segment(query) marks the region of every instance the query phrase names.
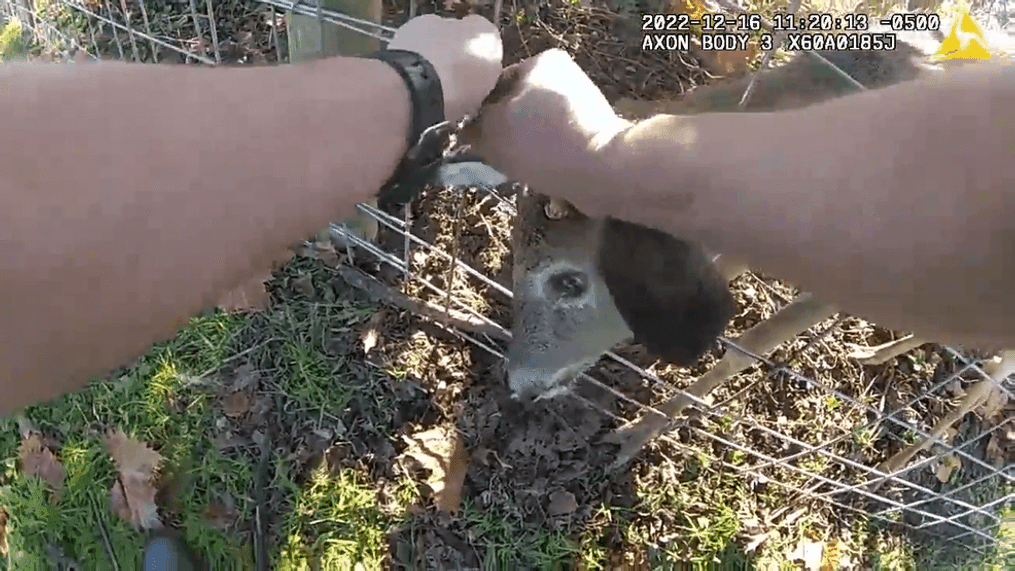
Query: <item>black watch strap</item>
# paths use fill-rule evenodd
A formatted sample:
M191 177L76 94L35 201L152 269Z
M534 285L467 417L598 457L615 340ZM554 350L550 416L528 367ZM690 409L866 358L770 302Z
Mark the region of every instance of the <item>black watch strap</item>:
M440 164L443 153L443 136L446 125L443 92L440 80L432 64L419 54L408 50L386 49L369 54L365 57L384 61L397 71L408 87L412 106L412 119L407 141L408 150L392 176L378 192L378 198L400 204L410 202L433 176Z

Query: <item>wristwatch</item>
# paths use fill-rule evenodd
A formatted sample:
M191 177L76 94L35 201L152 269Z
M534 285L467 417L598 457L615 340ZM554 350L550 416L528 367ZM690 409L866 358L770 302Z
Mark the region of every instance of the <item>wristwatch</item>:
M443 91L440 80L432 64L417 52L395 49L383 49L363 57L384 61L397 71L408 87L412 106L412 118L408 135L408 149L392 176L378 192L378 198L397 204L409 203L428 182L434 178L441 163L448 124L445 118Z

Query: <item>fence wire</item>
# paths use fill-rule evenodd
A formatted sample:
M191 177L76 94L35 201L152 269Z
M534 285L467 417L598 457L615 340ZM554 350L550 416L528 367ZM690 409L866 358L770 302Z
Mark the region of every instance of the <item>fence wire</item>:
M847 511L931 535L984 555L995 543L1003 509L1011 508L1015 471L1010 464L987 462L981 450L993 439L1014 430L1010 417L958 444L933 433L931 427L910 411L937 406L926 402L954 386L989 377L976 358L952 348L944 348L956 368L887 411L886 400L852 396L829 381L809 377L780 360L752 353L732 339L721 339L728 351L741 351L754 359L764 374L720 402L708 403L612 351L606 358L635 373L665 401L680 393L690 400L696 415L682 415L660 438L687 454L704 455L746 482L770 484ZM79 57L158 63L174 58L181 64L286 63L284 14L303 14L383 40L391 37L392 26L356 19L312 3L286 0L261 0L258 7L222 0L176 2L139 0L0 0L0 21L18 20L44 54L60 62ZM502 360L502 344L512 335L506 328L453 294L450 284L439 285L412 269L414 252L421 250L450 262L455 268L483 284L505 304L510 304L512 291L458 257L413 233L409 221L364 203L357 209L403 240L401 254L364 239L337 222L330 227L331 235L421 285L475 325L467 330L439 320L437 324ZM762 383L793 383L801 394L822 396L863 413L866 422L852 427L840 427L839 435L817 442L777 420L754 418L734 406ZM929 439L934 445L889 474L867 465L845 445L865 435L879 435L911 444L914 439ZM651 404L632 397L601 379L602 369L595 368L582 374L580 380L614 397L621 405L612 410L578 392L560 398L577 398L622 426L641 414L664 414ZM833 324L813 327L782 347L804 345L791 351L796 355L821 355L822 339L845 323L841 316ZM928 486L919 474L938 467L949 458L958 458L971 475L963 482ZM513 213L513 199L492 188L471 188L462 193L478 193ZM1008 382L998 385L999 394L1011 399L1013 387ZM742 11L726 0L719 3ZM763 451L757 442L770 443Z

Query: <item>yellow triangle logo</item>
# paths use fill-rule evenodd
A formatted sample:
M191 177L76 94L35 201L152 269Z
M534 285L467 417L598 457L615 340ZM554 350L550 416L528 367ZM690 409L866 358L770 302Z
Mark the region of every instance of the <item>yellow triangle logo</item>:
M987 44L982 28L967 12L953 22L951 32L942 42L937 51L932 57L936 59L966 59L981 60L990 59L991 55L987 48Z

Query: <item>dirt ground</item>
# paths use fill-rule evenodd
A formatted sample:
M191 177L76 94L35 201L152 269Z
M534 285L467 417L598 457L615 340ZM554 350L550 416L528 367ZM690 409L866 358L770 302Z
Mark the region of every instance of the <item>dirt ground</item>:
M407 524L391 533L390 567L410 569L506 568L489 549L490 520L515 523L522 529L566 530L579 544L579 552L606 553L605 569L641 569L691 560L703 553L737 555L745 562L790 551L802 537L843 544L854 552L841 568L871 568L865 553L885 548L874 535L858 533L856 513L797 492L828 493L829 484L767 461L800 453L794 464L830 480L855 483L865 479L863 470L805 452L802 444L818 446L863 466L875 466L914 440L897 424L877 422L877 414L903 409L899 416L928 430L953 407L977 377L969 371L959 381L913 404L909 402L963 366L946 349L929 344L883 366L863 367L849 356L858 347L876 346L901 335L843 314L816 326L768 357L777 367L755 366L713 392L712 401L723 406L723 414L690 413L667 438L655 441L622 473L608 472L617 448L602 439L640 411L630 400L651 405L672 396L673 390L647 381L627 367L606 359L588 373L617 393L581 382L577 394L525 407L509 400L498 358L464 338L396 307L388 307L363 326L339 327L328 340L329 356L359 388L345 401L342 418L322 419L287 403L286 393L296 390L262 378L254 389L265 404L222 428L222 446L244 447L265 440L293 466L364 466L381 499L393 495L399 476L428 477L399 460L408 447L404 436L439 427L454 427L463 445L462 513L451 515L422 505ZM553 46L568 49L612 101L624 95L652 99L674 96L713 79L694 54L644 52L606 9L561 5L536 11L538 18L505 18L506 64ZM431 188L412 207L412 233L510 289L512 208L486 191L460 192ZM509 329L511 304L506 295L423 247L410 249L411 274L451 293L451 298L406 278L367 253L356 250L354 266L409 297L466 312L470 309ZM295 298L323 305L364 295L332 269L335 261L298 258L272 281L273 305L283 306ZM218 14L229 62L276 62L270 26L251 16L265 9L255 2L235 2ZM795 288L766 276L747 274L731 284L740 309L725 335L734 338L793 299ZM999 496L996 479L962 488L988 471L967 461L952 479L937 477L937 462L905 476L925 489L950 491L976 506ZM977 440L966 451L988 464L1009 465L1015 456L1015 434L994 441L978 437L998 424L970 413L957 424L955 443ZM722 357L719 347L690 369L657 363L637 345L615 351L673 387L686 387ZM537 557L510 562L523 568L582 568L580 553L570 561L541 562ZM383 227L377 242L399 259L404 258L402 235ZM832 500L863 511L884 509L860 494L830 496ZM924 494L896 483L879 492L903 503L925 498ZM696 527L721 528L730 516L735 522L719 543ZM929 502L920 509L955 516L955 503ZM857 401L839 399L800 378L815 380ZM503 351L503 342L486 337L482 342ZM269 524L269 542L280 541L279 531ZM237 360L233 366L257 368L262 364ZM260 334L269 343L271 324L265 323ZM1015 405L1008 403L999 418L1008 419ZM100 37L103 49L112 50L111 38ZM403 7L388 3L392 19ZM674 492L665 502L654 491Z

